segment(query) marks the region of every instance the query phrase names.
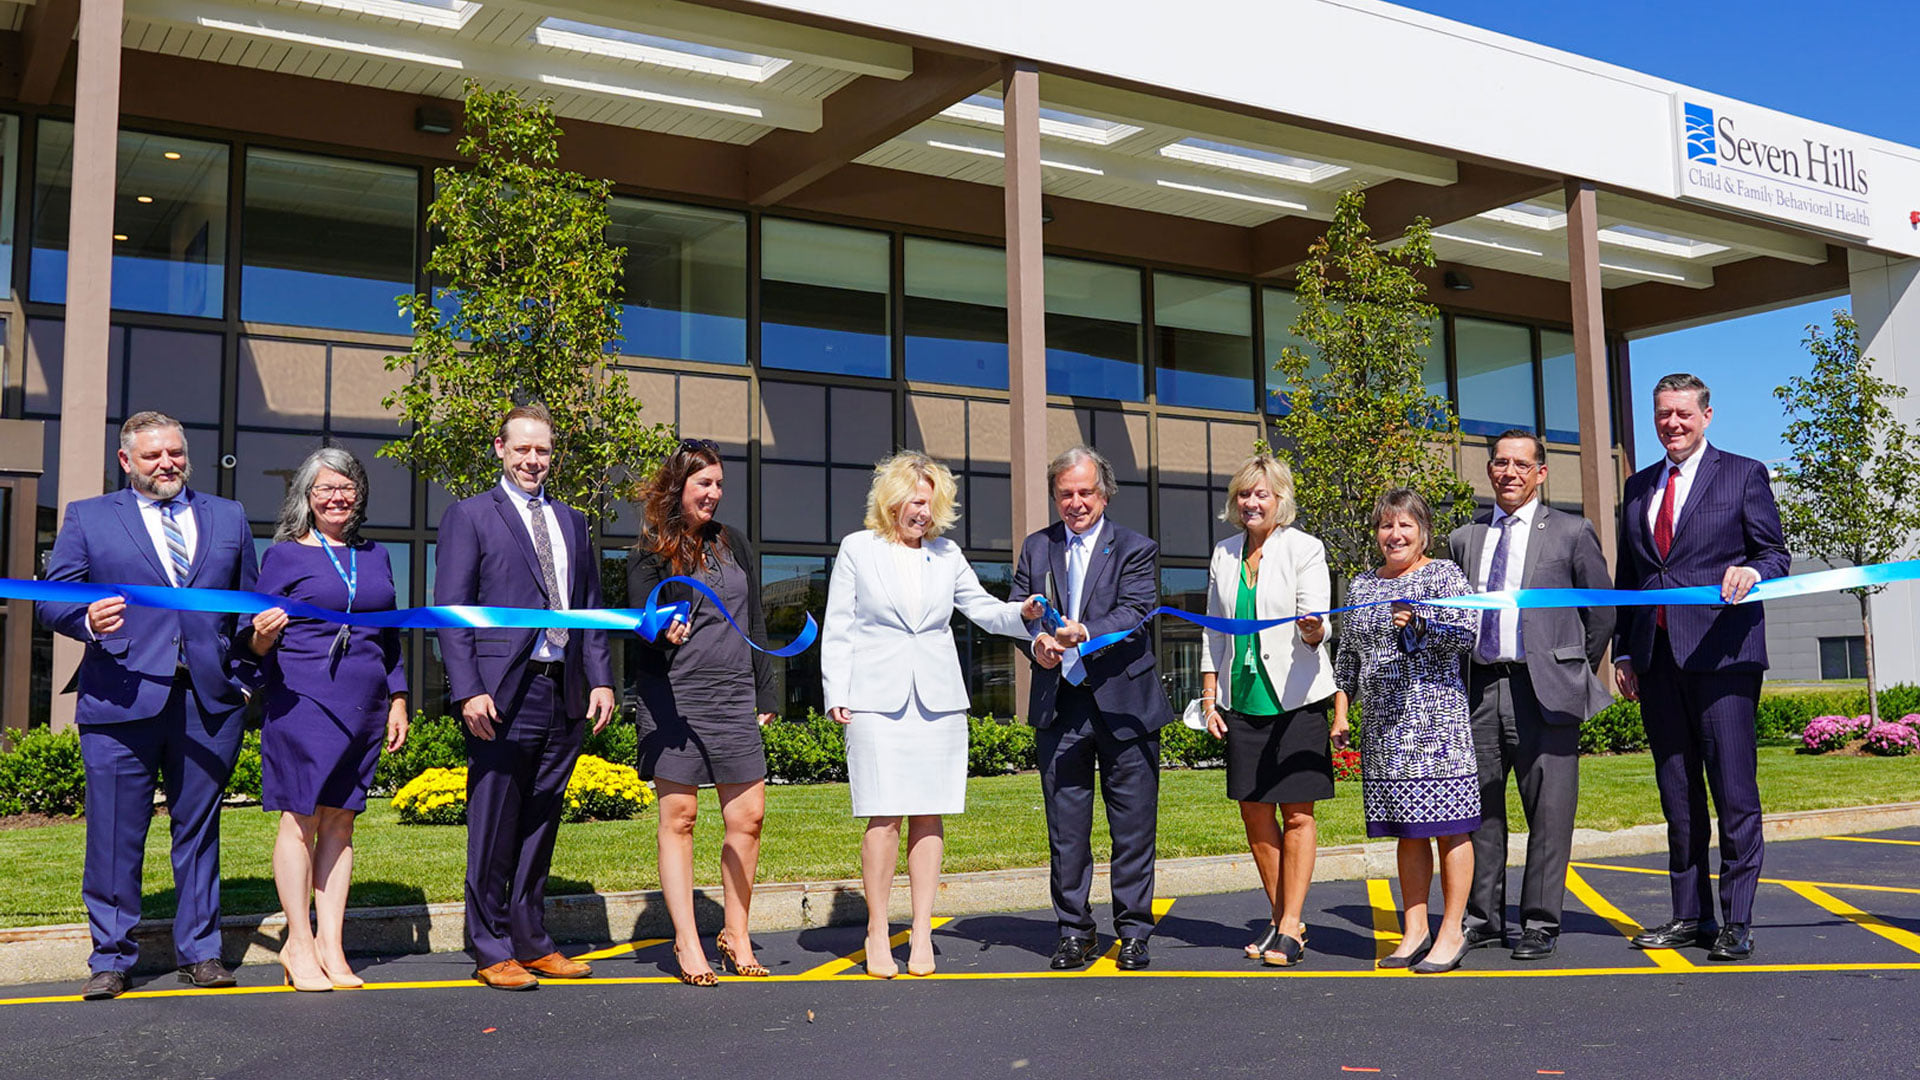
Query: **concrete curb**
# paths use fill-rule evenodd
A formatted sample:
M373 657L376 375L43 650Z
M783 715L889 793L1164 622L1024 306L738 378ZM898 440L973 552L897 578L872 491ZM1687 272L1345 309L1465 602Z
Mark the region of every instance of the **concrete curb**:
M561 942L596 943L671 937L670 924L657 890L555 897L548 900L548 928ZM459 951L465 947L462 902L349 910L345 935L354 954L373 955ZM864 923L865 903L858 880L757 884L754 894L752 929L770 932ZM86 924L0 929L0 984L85 979L91 944ZM951 916L1049 908L1048 872L1042 867L944 875L936 911ZM1784 840L1920 826L1920 801L1900 804L1768 814L1763 821L1767 840ZM1243 854L1159 860L1156 890L1165 897L1256 890L1258 880L1250 856ZM286 928L283 915L230 916L223 920L224 954L230 963L273 965ZM1325 847L1317 854L1314 881L1394 877L1393 841ZM1572 857L1582 859L1657 853L1666 850L1665 825L1643 825L1615 831L1576 829ZM172 965L171 922L143 921L134 932L141 949L140 972L165 971ZM718 929L721 911L718 888L697 889L695 901L704 930ZM908 914L904 877L891 895L891 912L902 921ZM1094 902L1108 901L1106 864L1095 867ZM1515 834L1509 846L1509 864L1523 864L1525 834Z

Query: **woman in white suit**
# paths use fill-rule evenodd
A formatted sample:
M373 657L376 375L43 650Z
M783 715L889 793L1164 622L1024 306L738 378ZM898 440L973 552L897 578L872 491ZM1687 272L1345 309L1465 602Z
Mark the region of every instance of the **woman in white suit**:
M1345 744L1345 730L1330 733L1329 711L1335 688L1320 618L1306 617L1247 636L1206 631L1201 678L1209 732L1227 740L1227 795L1238 801L1250 848L1268 898L1273 920L1262 937L1246 947L1247 956L1273 966L1291 966L1303 960L1306 937L1301 915L1314 864L1317 840L1314 802L1335 795L1330 741ZM1330 581L1323 543L1293 527L1295 501L1292 474L1285 462L1262 452L1246 460L1233 478L1221 517L1242 531L1216 545L1210 561L1208 614L1241 619L1272 619L1328 610Z
M868 498L864 530L843 539L833 568L821 641L824 696L831 717L845 726L853 814L870 819L862 843L863 880L868 907L867 974L886 979L898 974L889 943L888 900L897 863L901 820L907 819L912 914L909 973L932 974L931 914L943 852L942 815L963 812L966 790L968 697L949 623L955 609L991 633L1031 639L1026 623L1042 615L1037 597L1024 604L998 601L985 591L957 545L939 536L958 519L955 483L949 469L918 452L900 452L877 465Z

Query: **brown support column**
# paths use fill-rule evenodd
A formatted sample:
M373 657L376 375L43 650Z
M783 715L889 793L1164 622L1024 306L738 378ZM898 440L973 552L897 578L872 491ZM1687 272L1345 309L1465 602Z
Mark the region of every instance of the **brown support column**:
M124 0L83 0L79 20L72 179L70 207L66 320L62 373L60 456L58 502L62 509L75 500L101 494L104 472L111 271L119 107L121 40ZM71 639L54 635L52 719L56 729L72 724L74 698L59 692L77 668L83 647Z
M1567 229L1580 439L1580 466L1583 512L1594 525L1610 567L1614 562L1616 537L1614 460L1611 445L1608 376L1599 260L1596 188L1590 183L1571 180L1566 183Z
M1012 529L1016 553L1024 537L1048 524L1050 492L1046 491L1045 464L1047 459L1043 251L1037 70L1030 64L1009 64L1004 81L1006 255L1010 402ZM1030 691L1030 667L1016 663L1015 711L1024 714Z

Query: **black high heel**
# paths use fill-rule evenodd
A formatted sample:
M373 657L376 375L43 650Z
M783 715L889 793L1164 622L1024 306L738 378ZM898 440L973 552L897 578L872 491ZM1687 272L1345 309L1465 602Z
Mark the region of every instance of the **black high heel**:
M1246 946L1244 951L1248 959L1257 960L1261 959L1266 952L1276 947L1276 939L1280 936L1276 923L1270 923L1263 937L1259 940Z
M1397 957L1391 955L1378 960L1376 966L1383 969L1392 969L1409 968L1423 961L1432 948L1433 941L1430 935L1412 953Z

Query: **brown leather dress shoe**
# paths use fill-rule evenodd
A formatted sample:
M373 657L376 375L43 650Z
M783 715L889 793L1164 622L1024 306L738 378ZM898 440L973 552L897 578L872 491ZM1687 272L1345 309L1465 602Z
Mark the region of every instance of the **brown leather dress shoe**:
M128 978L125 972L112 970L94 971L84 985L81 992L83 999L88 1001L109 1000L125 993L128 988Z
M495 989L517 991L527 991L539 989L539 981L517 961L509 959L487 967L475 969L474 977L482 984Z
M531 960L517 961L523 968L541 977L568 979L587 978L592 972L589 964L570 959L556 952Z

